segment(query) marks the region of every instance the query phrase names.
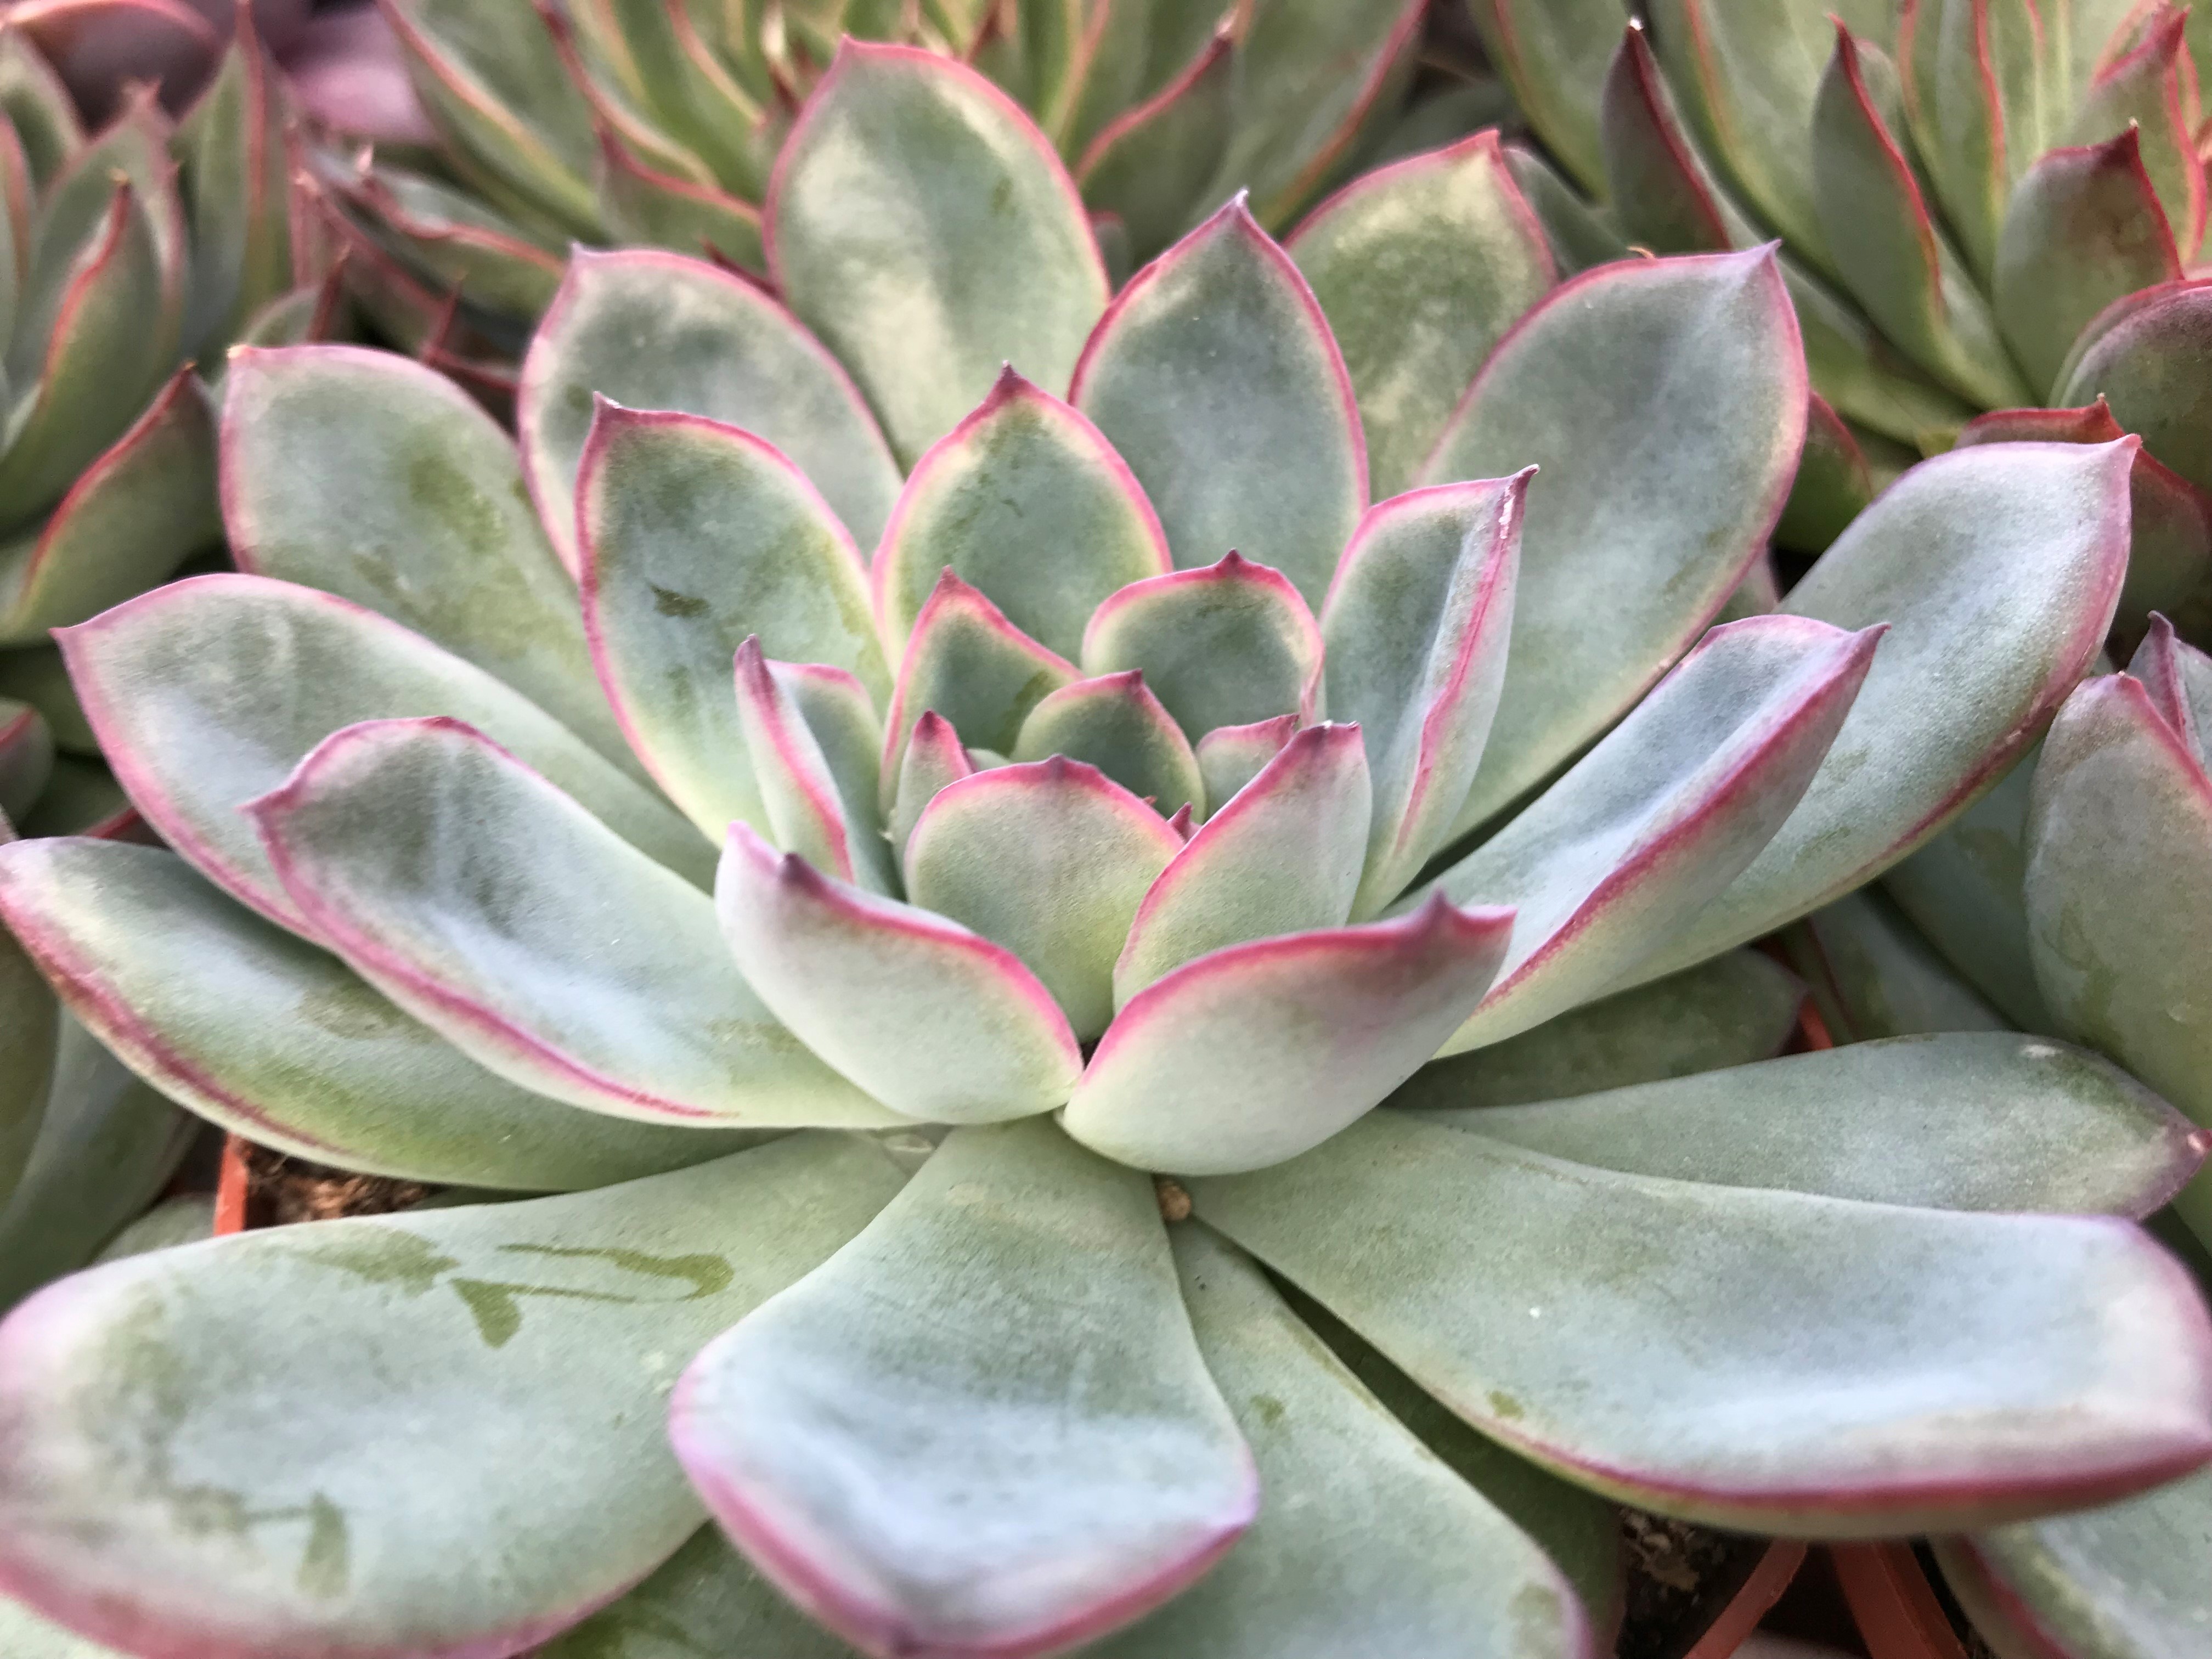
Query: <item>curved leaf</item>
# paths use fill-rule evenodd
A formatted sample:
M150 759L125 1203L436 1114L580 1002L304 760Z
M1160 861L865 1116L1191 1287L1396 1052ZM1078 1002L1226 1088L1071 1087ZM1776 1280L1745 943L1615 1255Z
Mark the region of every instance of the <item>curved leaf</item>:
M848 883L855 880L855 860L862 852L827 759L798 704L763 655L757 636L748 636L735 654L736 705L745 747L763 800L764 823L781 848L797 853L833 877Z
M2106 64L2094 75L2072 118L2070 138L2073 143L2100 143L2136 130L2142 145L2142 160L2177 241L2184 251L2196 251L2205 232L2208 191L2194 137L2198 122L2197 71L2184 39L2188 21L2185 8L2166 5L2152 9L2138 45Z
M538 1650L534 1659L694 1659L720 1645L772 1654L778 1659L854 1659L854 1650L797 1608L731 1546L719 1527L709 1522L651 1576L625 1595Z
M1944 215L1972 270L1985 280L1991 270L2008 192L2014 179L2045 145L2039 133L2043 121L2035 67L2039 14L2030 8L1974 0L1916 0L1899 15L1897 52L1902 75L1901 92L1920 164L1927 170Z
M1216 727L1200 738L1194 747L1206 785L1206 801L1208 812L1218 811L1249 783L1300 728L1297 714L1285 714L1250 724Z
M0 933L0 1053L9 1057L9 1073L0 1085L0 1204L13 1192L22 1174L40 1130L52 1077L58 1012L55 998L19 940Z
M1812 1007L1828 1036L1841 1044L1917 1034L1996 1031L2007 1029L2006 1020L1957 973L1885 893L1864 888L1834 900L1790 927L1781 938L1787 958L1810 987Z
M598 209L615 238L623 244L662 247L696 257L720 257L750 271L764 271L766 262L760 209L714 187L655 170L635 158L626 146L603 132L596 180Z
M11 823L27 815L47 786L55 765L55 747L51 730L38 709L11 699L0 700L0 819ZM12 840L15 832L11 827L3 840Z
M769 268L799 314L851 369L877 410L896 455L909 465L978 403L1006 362L1043 386L1063 385L1108 297L1104 273L1079 200L1055 153L1017 106L972 70L917 48L845 42L780 151L767 208Z
M1476 0L1469 8L1488 57L1510 86L1530 125L1585 190L1601 198L1606 184L1598 132L1600 90L1627 12L1620 0Z
M2140 435L2148 452L2199 489L2212 490L2212 425L2201 419L2198 405L2203 373L2212 366L2212 283L2185 283L2154 289L2116 302L2084 330L2059 377L2062 383L2052 401L2059 406L2080 406L2103 397L2123 429Z
M889 833L893 850L901 860L916 821L931 799L951 783L973 775L976 769L951 723L933 710L926 710L915 725L906 752L901 763L894 801L889 815Z
M1145 683L1141 671L1133 669L1065 685L1040 700L1024 721L1009 759L1018 762L1037 761L1056 755L1093 765L1115 782L1169 817L1188 805L1194 810L1206 803L1206 791L1200 764L1190 742Z
M1202 1574L1252 1521L1259 1498L1251 1459L1193 1340L1149 1181L1088 1156L1047 1123L957 1130L871 1227L826 1266L715 1340L686 1371L671 1412L677 1452L718 1519L764 1572L822 1621L869 1652L1022 1659L1101 1635L1164 1601Z
M1237 61L1233 33L1225 27L1212 38L1206 49L1154 97L1125 111L1100 130L1085 149L1073 171L1085 202L1092 213L1112 213L1127 227L1132 252L1139 261L1148 261L1189 228L1194 209L1202 207L1233 128L1237 106Z
M1638 245L1660 253L1721 252L1757 242L1758 234L1719 186L1692 144L1640 21L1631 21L1606 77L1599 111L1599 137L1611 206L1623 233Z
M1817 393L1809 399L1806 442L1788 503L1774 532L1778 547L1816 555L1825 550L1878 493L1867 453L1848 422ZM1778 592L1763 594L1763 608L1771 610L1780 602Z

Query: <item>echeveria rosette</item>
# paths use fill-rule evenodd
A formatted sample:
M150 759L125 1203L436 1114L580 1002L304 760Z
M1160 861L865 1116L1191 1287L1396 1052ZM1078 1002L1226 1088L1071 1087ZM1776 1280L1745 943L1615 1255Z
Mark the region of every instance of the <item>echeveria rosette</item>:
M1843 537L1782 613L1707 629L1765 542L1797 462L1805 381L1787 293L1766 252L1622 264L1563 285L1491 139L1370 174L1282 248L1232 203L1111 301L1072 181L1045 138L981 76L925 52L854 46L797 123L768 217L781 306L734 275L662 252L578 255L525 363L519 444L422 366L332 346L244 352L228 374L222 483L240 572L173 584L64 635L85 710L168 852L63 839L0 851L0 905L70 1007L144 1076L218 1123L340 1166L554 1196L246 1234L106 1265L40 1294L0 1328L0 1584L46 1616L125 1651L213 1656L583 1654L647 1630L781 1655L1457 1653L1470 1643L1581 1659L1618 1613L1607 1496L1747 1529L1844 1536L1984 1527L2132 1494L2212 1455L2212 1328L2184 1274L2135 1227L2202 1163L2203 1136L2101 1060L2002 1035L1808 1057L1473 1118L1449 1114L1482 1060L1571 1021L1662 1021L1747 985L1739 945L1904 857L2015 762L2098 648L2122 581L2133 444L1989 446L1916 469Z

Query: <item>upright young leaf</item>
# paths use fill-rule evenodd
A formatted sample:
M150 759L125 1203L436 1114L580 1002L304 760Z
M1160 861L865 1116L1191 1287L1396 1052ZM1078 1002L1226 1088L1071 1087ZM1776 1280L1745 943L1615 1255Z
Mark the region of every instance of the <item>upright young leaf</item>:
M1170 817L1187 805L1195 811L1206 805L1206 788L1199 761L1189 740L1145 683L1142 670L1133 669L1073 683L1046 695L1024 720L1009 758L1017 762L1037 761L1056 755L1091 764L1140 799L1148 799L1159 813Z
M1638 245L1660 253L1721 252L1759 239L1727 197L1693 145L1640 22L1631 21L1604 82L1599 134L1612 210L1623 233Z
M1627 12L1619 0L1476 0L1469 8L1488 56L1514 91L1516 102L1539 136L1585 191L1602 199L1607 186L1598 133L1600 91Z
M2203 238L2207 221L2207 187L2194 137L2202 116L2197 103L2197 72L2184 40L2190 21L2186 6L2166 3L2154 9L2136 46L2099 69L2075 112L2069 137L2071 143L2099 144L2133 130L2138 135L2142 163L2180 248L2193 252Z
M2035 64L2039 18L2036 8L2008 0L1909 0L1898 18L1898 61L1902 72L1902 95L1918 157L1929 173L1946 222L1957 235L1967 264L1984 283L1993 268L2008 195L2014 182L2048 143Z
M1177 78L1152 99L1124 112L1097 132L1074 167L1085 204L1092 212L1114 214L1125 225L1134 258L1147 262L1189 228L1194 209L1201 208L1233 129L1237 64L1233 33L1225 27Z
M1299 729L1299 715L1290 713L1243 725L1216 727L1198 740L1195 750L1205 785L1207 812L1218 811L1255 777Z

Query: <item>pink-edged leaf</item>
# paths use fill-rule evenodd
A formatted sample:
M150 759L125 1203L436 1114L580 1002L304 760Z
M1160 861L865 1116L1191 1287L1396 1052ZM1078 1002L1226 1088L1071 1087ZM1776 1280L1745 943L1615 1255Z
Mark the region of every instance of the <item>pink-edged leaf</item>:
M1206 789L1199 760L1188 738L1145 683L1141 671L1133 669L1064 685L1040 700L1024 722L1009 759L1018 762L1038 761L1057 754L1092 766L1164 815L1195 810L1206 802Z
M817 1619L874 1659L1029 1659L1085 1643L1148 1611L1202 1575L1255 1516L1260 1495L1249 1455L1194 1341L1150 1181L1093 1158L1042 1121L957 1130L872 1224L827 1264L708 1346L678 1383L669 1424L678 1456L725 1529L770 1579Z
M1310 604L1320 601L1342 547L1368 502L1366 450L1352 386L1327 321L1296 264L1254 221L1241 196L1132 278L1098 324L1076 367L1070 398L1106 434L1158 509L1178 568L1206 567L1233 549L1284 573Z
M2044 123L2038 65L2043 27L2037 9L1986 0L1904 0L1897 18L1897 56L1903 74L1899 91L1919 163L1927 172L1943 215L1973 270L1984 283L1992 270L2008 191L2039 149L2039 131Z
M747 271L763 272L766 265L760 209L713 185L654 169L608 132L602 132L596 181L599 207L610 231L623 243L663 247L690 256L723 258Z
M2212 283L2191 281L2156 287L2114 302L2089 324L2070 353L2052 402L2060 406L2083 405L2104 397L2123 430L2140 435L2146 451L2196 487L2212 492L2212 425L2201 419L2199 404L2204 373L2212 366Z
M754 635L775 660L824 664L854 672L872 691L886 691L890 677L872 623L861 557L831 507L783 454L754 435L694 414L633 411L603 402L577 477L577 531L583 555L582 611L600 686L627 738L657 781L701 830L717 842L733 818L766 824L759 787L748 772L729 671L737 647Z
M688 883L632 848L543 778L461 721L436 719L366 721L336 732L305 758L283 786L247 805L280 882L319 937L374 986L489 1069L553 1098L616 1115L755 1127L878 1125L896 1121L790 1040L719 950L713 903Z
M1296 733L1264 762L1255 776L1206 819L1144 896L1113 972L1117 1006L1184 963L1224 946L1274 935L1338 927L1350 917L1369 839L1371 789L1368 760L1358 726L1323 723Z
M1778 547L1814 555L1825 550L1877 493L1873 471L1860 437L1831 404L1816 393L1809 398L1805 446L1787 504L1774 532ZM1724 609L1721 620L1778 609L1780 595L1771 559L1757 562L1730 605L1748 605L1752 608L1733 613Z
M1599 137L1608 194L1625 236L1657 253L1724 252L1739 245L1742 217L1729 204L1691 142L1639 21L1631 20L1605 78L1599 108Z
M1115 963L1142 899L1186 844L1158 812L1091 765L1055 758L997 767L945 786L921 812L902 851L905 890L913 902L960 923L1013 953L1054 996L1079 1040L1096 1037L1114 1017Z
M671 808L505 684L377 614L326 593L258 576L225 574L190 578L126 602L58 638L77 694L103 752L135 804L165 841L225 890L272 919L301 932L313 931L276 878L251 823L237 808L279 785L301 758L337 729L364 720L451 714L476 726L583 805L625 840L676 871L707 879L713 851Z
M34 707L9 699L0 698L0 818L13 823L22 820L46 787L52 770L55 756L52 734L46 720Z
M888 647L901 648L943 569L950 568L991 599L1017 628L1063 657L1078 652L1089 617L1110 593L1132 582L1171 570L1166 538L1143 490L1090 421L1069 405L1041 391L1008 367L981 405L917 462L876 552L872 570L877 613Z
M1601 197L1606 184L1599 136L1599 94L1624 15L1616 0L1474 0L1468 9L1490 60L1510 87L1530 127L1585 193Z
M796 702L778 683L756 636L748 636L734 654L737 716L757 788L761 793L768 831L779 848L800 854L820 869L842 881L855 881L854 838L846 821L843 802L824 755Z
M884 726L873 699L860 681L847 670L823 664L770 661L766 666L780 693L803 721L819 750L848 827L848 847L860 884L886 893L896 891L897 859L888 841L879 787Z
M2197 251L2207 225L2207 185L2195 138L2200 120L2197 67L2187 39L2189 7L2166 3L2153 9L2136 46L2099 68L2073 114L2069 138L2074 143L2101 143L2135 130L2140 144L2142 162L2185 260Z
M1255 940L1212 951L1154 981L1127 1001L1098 1045L1060 1120L1072 1136L1104 1155L1141 1168L1214 1175L1262 1168L1312 1149L1375 1106L1422 1065L1478 1004L1504 957L1515 917L1510 908L1461 909L1437 893L1415 913L1388 921Z
M1747 867L1797 805L1848 714L1884 632L1878 625L1854 634L1802 617L1769 615L1717 627L1621 724L1510 825L1438 878L1437 888L1457 902L1513 904L1521 915L1511 951L1477 1016L1451 1038L1453 1053L1504 1039L1596 995L1676 934Z
M1300 728L1297 714L1285 714L1255 722L1214 728L1199 739L1194 748L1206 787L1205 809L1208 814L1218 811L1251 781Z
M845 41L780 151L767 204L769 269L800 315L852 370L881 418L896 454L910 465L981 399L1006 362L1046 387L1063 385L1108 299L1104 271L1075 188L1049 143L1012 100L967 66L918 48Z
M994 1121L1048 1111L1063 1104L1081 1069L1080 1048L1054 996L1012 953L944 917L836 882L792 854L779 854L748 827L732 824L717 884L716 900L723 937L746 982L798 1039L874 1098L911 1118L955 1122Z
M1235 110L1237 64L1233 27L1225 23L1199 55L1152 98L1125 111L1102 128L1085 149L1074 170L1085 202L1093 214L1112 214L1125 226L1130 252L1136 259L1148 261L1189 227L1194 208L1201 207L1229 137Z
M836 359L781 307L754 284L700 259L639 248L605 252L579 249L524 358L517 399L517 428L531 492L549 534L571 568L577 568L575 481L594 418L594 393L634 409L685 411L743 429L787 455L817 488L861 545L873 546L900 488L900 471L859 392Z
M1512 621L1524 501L1533 467L1509 479L1436 486L1408 493L1370 509L1344 554L1322 617L1331 716L1359 724L1366 744L1376 800L1364 874L1352 914L1360 920L1380 913L1449 841L1480 762L1503 689Z
M1082 677L1073 665L1015 628L990 599L947 569L941 573L906 643L885 727L885 745L881 772L881 799L887 804L894 798L906 744L915 720L932 708L951 724L966 745L1005 754L1015 747L1022 723L1045 695Z
M901 860L915 825L931 799L947 785L974 774L976 769L951 723L933 709L925 710L915 725L900 768L890 820L890 847Z
M1084 636L1080 659L1085 674L1093 677L1134 669L1194 742L1218 727L1250 725L1288 713L1311 718L1319 689L1323 649L1322 632L1299 590L1280 571L1249 561L1233 550L1218 563L1134 582L1113 595L1093 614Z
M2128 665L2127 673L2142 683L2154 708L2190 750L2212 772L2212 657L2180 640L2169 621L2162 616L2153 616L2145 639Z
M2212 1455L2212 1328L2187 1273L2133 1224L2112 1218L1943 1212L1612 1173L1385 1111L1370 1115L1325 1147L1269 1171L1192 1183L1198 1213L1324 1304L1469 1424L1578 1483L1638 1506L1735 1529L1835 1537L1946 1532L2119 1497L2185 1473Z

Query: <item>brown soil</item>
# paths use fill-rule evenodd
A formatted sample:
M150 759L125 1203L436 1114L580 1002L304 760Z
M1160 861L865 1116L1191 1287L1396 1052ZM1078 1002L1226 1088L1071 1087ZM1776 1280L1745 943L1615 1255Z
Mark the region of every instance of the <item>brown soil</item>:
M247 1149L248 1182L247 1221L249 1227L264 1227L352 1216L385 1214L413 1207L432 1190L422 1183L337 1170L254 1145Z
M1687 1653L1744 1583L1765 1551L1766 1540L1718 1532L1626 1508L1620 1510L1623 1547L1627 1572L1626 1615L1616 1650L1618 1659L1680 1659Z

